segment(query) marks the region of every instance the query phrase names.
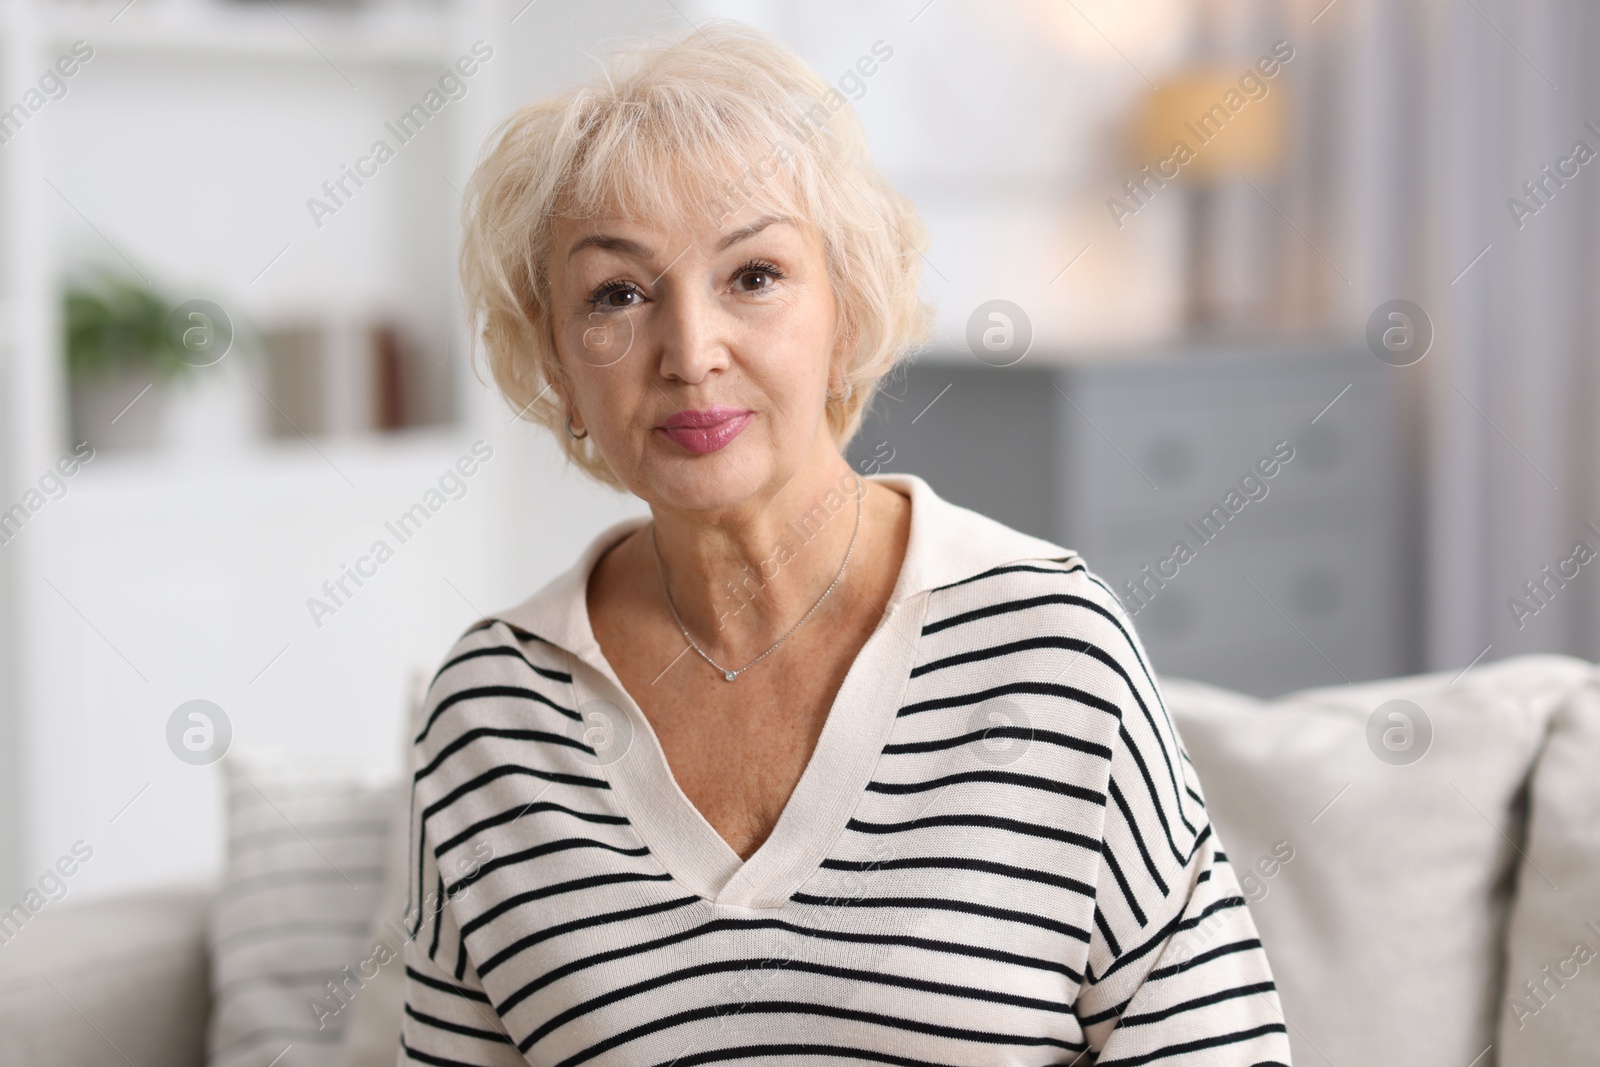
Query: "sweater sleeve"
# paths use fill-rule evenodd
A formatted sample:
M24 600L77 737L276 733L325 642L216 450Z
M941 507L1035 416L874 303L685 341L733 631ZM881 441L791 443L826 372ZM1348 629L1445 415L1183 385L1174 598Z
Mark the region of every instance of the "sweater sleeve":
M1118 618L1125 690L1118 739L1112 748L1088 965L1074 1007L1090 1049L1081 1064L1158 1065L1162 1067L1286 1067L1291 1061L1287 1029L1269 964L1235 873L1207 811L1199 778L1169 717L1132 626L1109 596L1103 603Z
M422 938L412 938L405 947L406 993L398 1067L416 1063L461 1067L526 1067L526 1062L507 1033L470 963L459 980L438 965L429 955ZM445 937L454 923L445 922ZM448 914L448 903L439 918Z
M453 896L462 891L460 885L446 885L424 817L441 787L433 778L413 778L408 851L408 882L407 939L404 946L405 994L397 1067L418 1063L453 1067L526 1067L527 1061L518 1050L486 992L465 946L452 906ZM412 747L412 773L433 762L447 729L425 730ZM442 688L436 682L425 699L426 723L433 724Z

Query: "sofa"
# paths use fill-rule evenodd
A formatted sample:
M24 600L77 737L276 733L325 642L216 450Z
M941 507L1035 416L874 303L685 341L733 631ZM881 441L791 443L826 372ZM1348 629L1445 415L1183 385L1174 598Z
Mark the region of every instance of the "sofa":
M1600 675L1594 663L1563 656L1524 656L1448 672L1310 690L1267 701L1175 677L1160 680L1164 698L1201 779L1221 843L1236 869L1272 962L1297 1064L1379 1067L1520 1067L1600 1063ZM44 910L0 954L0 1064L36 1067L199 1067L215 1044L217 886L189 885ZM396 962L372 980L386 989L354 1001L339 1047L316 1048L317 1063L393 1063L403 977ZM393 878L400 818L388 841L388 871L367 908L380 919L404 899ZM268 1064L272 1047L229 1061ZM294 1052L285 1051L277 1067L294 1067Z

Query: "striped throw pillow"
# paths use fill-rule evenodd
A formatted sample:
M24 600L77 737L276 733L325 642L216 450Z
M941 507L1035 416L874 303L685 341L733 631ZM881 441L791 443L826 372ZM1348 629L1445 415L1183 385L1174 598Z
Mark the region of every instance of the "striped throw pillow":
M348 768L319 765L305 759L232 754L224 758L228 837L225 875L210 914L213 1006L208 1033L209 1067L333 1067L353 1005L382 961L370 960L370 929L382 885L384 857L399 786L367 779Z

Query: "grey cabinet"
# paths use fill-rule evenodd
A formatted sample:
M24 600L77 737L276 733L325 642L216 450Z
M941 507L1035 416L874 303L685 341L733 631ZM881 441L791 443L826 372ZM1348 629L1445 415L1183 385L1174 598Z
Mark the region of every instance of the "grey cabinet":
M972 361L923 360L886 385L849 451L856 468L915 471L955 502L1076 549L1122 600L1157 670L1269 696L1303 686L1388 677L1414 669L1417 651L1413 500L1399 432L1395 371L1360 349L1189 350L997 369Z

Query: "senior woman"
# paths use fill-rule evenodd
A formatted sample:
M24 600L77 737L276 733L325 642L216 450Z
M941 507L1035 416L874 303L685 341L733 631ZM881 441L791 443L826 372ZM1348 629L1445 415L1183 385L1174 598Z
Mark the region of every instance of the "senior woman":
M452 1065L785 1063L1286 1065L1287 1035L1267 960L1139 641L1118 602L1075 554L944 501L918 476L855 473L842 455L880 378L928 333L917 291L923 232L912 208L872 167L861 128L840 95L777 42L736 25L716 23L617 57L600 81L524 107L497 129L472 181L462 261L466 290L495 380L515 410L553 429L580 469L647 502L650 515L605 529L570 568L530 598L469 627L433 678L414 748L411 909L401 1060Z

